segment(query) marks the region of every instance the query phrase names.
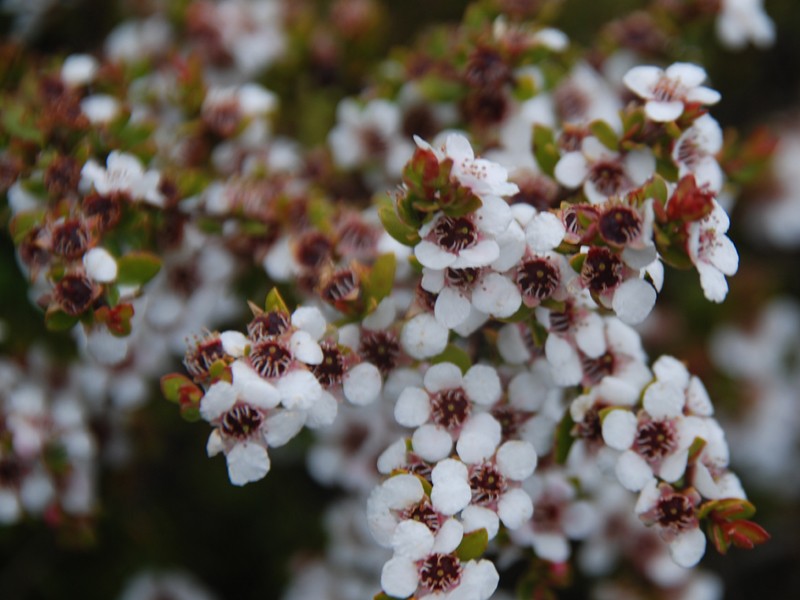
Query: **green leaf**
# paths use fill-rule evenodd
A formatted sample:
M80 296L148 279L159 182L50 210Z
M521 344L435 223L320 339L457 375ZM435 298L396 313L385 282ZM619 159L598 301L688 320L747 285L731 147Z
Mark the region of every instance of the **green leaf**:
M371 268L368 275L362 282L362 290L367 300L374 300L376 306L383 299L390 294L394 286L394 280L396 265L396 257L394 253L387 253L378 256Z
M566 461L570 450L575 440L572 434L572 430L575 424L568 409L564 416L557 426L555 433L555 438L554 457L557 463L563 465Z
M533 150L536 160L543 172L544 172L553 178L555 166L560 159L560 154L554 138L553 132L550 128L537 124L534 127L533 140Z
M14 244L18 245L34 227L38 226L43 220L45 212L44 210L32 210L30 211L21 212L14 216L9 225L9 230L11 234Z
M715 517L730 521L736 521L744 519L748 519L754 515L756 510L753 504L746 500L735 498L726 498L728 499L717 500L712 509Z
M488 532L483 528L463 535L461 542L455 551L456 556L463 562L476 559L482 556L488 546Z
M383 226L389 235L399 242L410 247L416 244L421 240L416 229L408 225L401 220L395 209L394 202L390 196L386 195L377 200L378 210L379 217Z
M448 344L443 352L430 360L431 364L437 364L447 362L452 363L459 367L462 373L466 373L472 365L470 358L466 351L453 344Z
M725 555L730 547L731 543L729 538L721 524L711 522L707 528L707 533L708 537L714 545L717 550L720 554Z
M60 309L52 309L47 311L45 318L45 326L50 331L64 331L72 328L79 320L79 316L75 315L70 315Z
M615 152L619 150L619 139L616 133L610 125L604 121L600 120L596 120L589 125L589 128L593 135L605 146L609 149Z
M290 312L286 304L277 288L273 287L268 294L265 301L265 311L270 312L275 311L284 313L289 316Z
M19 104L18 105L4 106L0 112L4 129L9 133L11 137L26 142L31 142L41 147L44 142L44 134L40 129L31 114L31 111L27 111L23 105Z
M161 260L154 254L143 251L133 251L121 257L117 260L118 272L116 283L130 285L143 285L152 279L159 271L161 267Z

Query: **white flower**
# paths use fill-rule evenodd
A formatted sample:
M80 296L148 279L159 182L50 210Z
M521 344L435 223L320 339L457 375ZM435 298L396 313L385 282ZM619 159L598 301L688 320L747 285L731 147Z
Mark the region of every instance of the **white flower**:
M93 124L100 124L107 123L115 119L120 112L120 104L118 100L112 96L105 94L94 94L83 99L80 103L81 109L83 113L89 120Z
M105 283L111 282L116 279L118 270L117 264L115 260L108 251L102 248L92 248L83 256L83 262L87 275L92 279L98 282Z
M729 217L723 208L714 199L714 207L711 213L701 221L691 223L688 228L689 237L687 243L689 256L697 269L700 276L701 284L706 298L714 302L723 302L729 289L725 276L734 275L738 269L739 258L737 250L726 234L729 226Z
M62 66L61 73L61 79L67 85L76 87L91 83L94 79L99 68L99 62L93 56L85 54L72 54L66 58Z
M771 46L775 39L775 24L766 13L763 6L763 0L722 0L720 12L716 21L716 31L721 42L727 47L733 49L742 49L750 40L756 46L762 48Z
M417 315L405 323L401 332L400 340L403 350L410 356L417 359L429 358L440 354L446 348L449 336L449 330L438 322L433 314L422 313Z
M626 73L623 79L626 86L646 101L645 114L655 122L668 122L677 119L684 111L685 103L708 105L716 104L720 99L720 93L701 85L707 77L704 69L691 63L675 63L665 70L654 66L636 66Z
M722 188L724 175L715 157L722 148L723 137L721 128L716 120L709 115L705 114L697 118L676 142L672 152L672 157L679 168L679 177L682 178L688 174L694 174L698 187L707 186L712 192L719 192Z
M96 161L90 160L84 165L81 174L86 183L92 185L97 192L102 195L108 195L118 193L126 194L135 200L143 200L158 207L162 207L165 199L159 190L160 174L154 170L145 171L139 159L133 155L114 150L108 156L106 162L106 168L101 167Z

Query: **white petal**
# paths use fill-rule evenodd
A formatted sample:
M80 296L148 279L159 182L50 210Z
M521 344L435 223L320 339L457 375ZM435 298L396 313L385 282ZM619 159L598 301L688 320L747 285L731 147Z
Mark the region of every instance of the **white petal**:
M518 287L510 279L498 273L490 273L482 279L479 285L473 290L472 299L475 308L482 312L498 318L507 318L514 314L520 307L522 300Z
M464 527L464 531L468 533L482 529L486 530L490 540L496 536L499 530L499 519L497 513L487 508L471 504L464 509L461 514L462 523Z
M690 568L696 565L705 553L706 541L705 534L699 529L692 529L678 535L669 545L670 554L674 561L679 565L686 568Z
M404 520L399 523L395 529L392 539L392 546L396 556L400 556L413 560L420 560L429 554L433 548L434 540L434 535L426 525L418 521L412 520Z
M560 563L566 561L570 555L570 548L567 539L562 534L556 533L537 533L534 538L533 543L533 548L538 557L553 562Z
M453 264L457 258L456 255L446 251L436 244L427 240L423 240L415 246L414 251L415 256L424 267L435 269L443 269Z
M498 515L504 525L510 529L516 529L522 526L532 517L534 509L530 496L522 489L516 488L510 490L502 495L498 503Z
M116 261L109 252L102 248L93 248L86 253L83 258L83 262L87 275L92 279L98 282L105 283L114 281L117 276L118 270Z
M438 322L443 326L449 329L456 327L465 321L469 317L471 306L471 301L460 292L453 288L449 287L445 287L441 291L436 299L434 313Z
M408 427L417 427L427 422L430 415L430 397L426 391L415 387L405 388L400 395L395 405L394 413L396 421L401 425Z
M218 381L212 385L202 398L200 404L200 411L201 417L207 421L212 421L218 418L231 409L237 400L237 396L234 388L230 383L223 381Z
M383 330L389 328L392 324L395 318L397 310L395 301L390 295L381 301L375 310L362 320L362 324L366 329L375 330Z
M653 153L649 150L632 150L626 154L624 160L625 170L628 176L635 185L642 185L653 175L656 165L656 161Z
M471 367L463 377L463 386L470 400L480 405L487 406L493 404L499 400L502 394L502 389L499 377L495 368L487 365L478 364Z
M401 333L401 344L406 353L417 359L423 359L435 356L443 352L448 343L449 330L438 323L435 317L427 313L422 313L409 320L404 326Z
M338 412L338 403L335 397L324 389L319 399L313 403L306 413L306 426L312 429L316 429L330 426L334 422Z
M636 94L643 98L651 98L652 90L664 73L662 69L654 66L636 66L629 70L623 78L624 84Z
M450 454L452 447L452 438L448 432L431 424L426 424L416 429L412 437L412 445L415 453L428 462L436 462L441 460Z
M255 407L266 409L271 409L278 405L280 401L280 395L277 389L267 381L259 376L247 363L240 361L234 361L231 367L233 378L233 386L237 393L238 398Z
M685 396L684 392L673 384L661 381L656 381L645 390L643 404L648 413L654 418L659 420L664 419L674 418L682 415L685 402Z
M615 291L612 303L612 308L620 319L627 324L633 325L641 323L650 313L655 304L657 296L656 292L652 285L642 279L634 278L624 281Z
M301 306L296 309L292 315L291 320L293 326L308 333L315 340L319 340L324 334L327 327L327 321L319 309L315 307Z
M382 474L386 475L405 464L406 456L406 441L403 437L393 443L385 450L379 456L376 464L378 471Z
M526 479L531 476L535 469L537 462L537 456L534 448L529 442L518 440L510 440L501 445L496 454L496 463L501 473L508 478L517 481L521 481Z
M456 445L459 457L465 462L471 464L478 463L490 457L494 452L501 439L501 426L494 417L487 413L482 413L469 418L463 427Z
M542 253L547 252L557 247L562 241L566 232L563 222L555 215L549 212L541 212L534 217L526 226L525 233L527 242L532 251L536 253Z
M646 102L645 109L646 115L652 120L658 122L670 122L680 117L684 109L684 104L680 101L651 101Z
M72 54L65 59L61 70L61 78L64 83L70 86L81 86L90 83L94 78L99 68L99 62L93 56L86 54Z
M433 365L429 367L424 376L424 383L425 387L429 392L434 393L444 390L459 388L463 386L463 378L460 368L452 363L444 362Z
M618 479L623 487L631 491L639 491L654 479L652 471L647 462L635 452L629 450L622 453L617 461L615 471Z
M0 523L5 524L10 524L16 522L21 515L21 508L16 494L10 490L6 489L0 489Z
M232 330L230 331L225 331L220 334L220 340L226 354L238 358L244 356L246 349L251 343L249 339L241 332Z
M383 496L388 507L394 510L402 510L421 501L424 494L423 487L418 477L407 473L403 473L391 477L384 482L381 487L385 492Z
M631 411L623 409L609 411L603 420L602 425L602 434L604 442L610 447L622 451L629 449L633 444L637 429L637 418Z
M579 349L590 358L598 358L604 354L607 350L605 335L605 327L602 317L595 312L591 312L578 322L575 329L575 335L576 343Z
M281 410L268 418L265 423L266 432L265 437L268 444L272 447L279 447L284 445L298 434L305 424L306 416L304 411Z
M370 363L360 363L351 369L344 375L343 382L343 392L348 401L355 405L364 406L372 403L380 397L382 385L382 378L379 369Z
M571 345L565 340L556 335L551 333L547 338L545 345L545 351L547 359L553 367L553 375L556 383L565 386L574 385L579 384L583 376L583 371L579 355Z
M281 403L288 409L294 409L307 410L314 402L318 400L322 393L322 389L318 381L310 371L302 370L293 370L283 376L277 381L276 385L281 397Z
M666 76L671 79L676 80L682 85L688 88L692 88L698 86L706 80L707 75L705 70L696 64L684 62L676 62L669 66L665 71Z
M467 268L487 266L499 258L500 254L500 249L498 243L493 239L483 239L473 246L460 251L458 256L451 266L454 268Z
M713 302L722 302L728 294L728 285L723 273L713 266L707 263L701 262L697 262L696 267L700 276L701 286L707 299Z
M577 151L575 152L569 152L560 158L555 167L554 174L557 181L566 187L571 188L575 188L581 185L585 179L588 173L588 164L583 154Z
M724 235L717 235L715 244L709 258L709 262L726 275L732 275L737 272L739 260L738 253L735 247L729 238Z
M688 386L690 377L689 371L683 363L677 359L668 355L663 355L653 365L653 371L659 380L671 383L680 389L684 389Z
M673 453L664 458L658 470L658 476L665 481L672 483L680 479L685 473L689 451L684 449Z
M432 472L433 487L431 493L431 500L435 509L446 515L453 515L460 511L470 503L471 497L471 491L467 477L467 469L461 462L453 459L445 459L435 466ZM461 467L456 470L456 466Z
M707 391L700 379L693 375L690 381L686 396L686 405L693 414L701 416L710 416L714 413L714 408Z
M483 559L476 562L470 561L466 563L462 576L462 585L453 592L463 588L466 591L475 593L477 595L468 595L463 598L452 597L447 600L487 600L494 594L499 582L499 576L493 562L489 560Z
M302 330L298 330L292 334L290 342L291 352L296 359L311 365L319 365L323 360L324 356L320 346L311 334Z
M226 458L229 477L232 484L240 486L263 478L268 472L270 468L270 461L266 449L259 444L248 442L242 442L237 444L227 453Z
M463 539L464 529L463 524L456 519L452 518L444 522L436 534L432 552L436 553L449 554L455 551Z
M381 586L384 592L391 597L400 598L406 598L412 595L416 591L418 583L418 578L416 565L410 559L403 557L394 557L385 563L382 569L381 576Z

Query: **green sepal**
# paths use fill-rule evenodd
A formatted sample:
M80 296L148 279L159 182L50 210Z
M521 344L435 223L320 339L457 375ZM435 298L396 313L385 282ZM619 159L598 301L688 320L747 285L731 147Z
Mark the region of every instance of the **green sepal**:
M644 198L653 198L663 206L667 203L669 191L665 180L660 175L654 175L643 188Z
M79 316L75 315L70 315L58 308L54 308L47 311L45 315L45 325L48 330L53 332L64 331L70 329L79 322Z
M143 285L152 279L159 272L162 263L158 256L149 252L141 251L133 251L117 259L118 272L116 281L120 284L133 285Z
M709 522L707 529L707 536L720 554L725 555L727 552L731 544L730 539L721 523Z
M453 344L448 344L443 352L430 360L431 364L438 364L447 362L455 364L462 372L462 374L467 372L472 365L470 358L466 351Z
M169 401L175 403L180 403L183 397L191 401L194 397L196 389L197 397L195 402L199 402L202 392L189 378L179 373L171 373L161 377L160 384L162 395Z
M482 556L485 552L488 546L488 534L485 528L480 529L464 534L461 542L455 551L456 556L463 562L476 559Z
M602 120L596 120L589 125L589 129L594 136L605 146L609 149L616 152L619 148L619 139L616 133L608 123Z
M188 422L198 422L201 418L199 407L191 404L187 404L180 407L180 414L182 418Z
M277 288L273 287L267 295L265 302L265 311L270 312L274 311L283 313L288 315L291 313Z
M396 255L393 253L386 253L378 256L370 269L368 275L361 281L362 291L367 305L378 304L391 293L394 286L394 281L396 265Z
M544 173L552 177L554 176L554 170L557 163L561 158L560 153L556 144L553 132L550 128L537 124L535 124L533 134L533 152L537 162Z
M575 437L571 434L575 423L568 409L556 428L555 435L554 458L557 464L563 465L566 461L572 446L575 441Z
M218 359L212 363L208 370L209 378L212 383L219 381L225 381L231 384L232 380L232 373L228 367L228 363L223 359Z
M388 195L383 195L377 201L378 211L379 217L384 228L390 236L402 244L409 246L416 245L420 240L417 229L403 222L395 209L395 205L393 199Z
M577 273L581 273L584 263L588 255L585 253L575 254L569 261L570 267Z

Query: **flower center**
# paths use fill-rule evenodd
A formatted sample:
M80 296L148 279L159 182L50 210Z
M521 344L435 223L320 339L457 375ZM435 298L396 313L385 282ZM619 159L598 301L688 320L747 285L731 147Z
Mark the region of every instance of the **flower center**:
M200 340L196 340L193 348L190 346L187 350L184 360L184 365L195 381L203 381L208 375L209 370L212 364L226 355L221 341L219 337L213 336Z
M270 311L268 312L259 314L254 317L247 326L248 336L255 341L259 341L267 337L274 336L278 336L288 331L290 324L290 320L288 315L281 311Z
M668 421L652 421L642 424L638 429L634 443L634 450L648 461L652 462L663 458L674 451L677 447L676 433L673 424Z
M383 375L385 375L395 368L400 351L400 345L393 333L386 331L365 331L362 334L360 350L363 356L371 363L376 366Z
M623 246L629 243L638 237L642 228L642 224L640 219L636 213L630 208L621 206L612 208L607 211L600 217L599 224L599 230L603 239L609 243L619 246Z
M87 217L94 217L101 231L106 231L114 226L120 221L121 215L121 208L119 200L115 197L109 196L102 196L95 193L84 198L82 205L83 211Z
M454 588L460 582L462 571L462 567L460 561L454 556L450 554L437 554L430 554L422 563L419 569L419 579L421 584L430 591L436 593L441 593L446 592Z
M681 85L677 80L662 76L653 88L652 93L653 99L659 102L668 102L679 99L681 94Z
M463 424L471 412L471 406L470 402L462 388L453 388L438 392L431 398L432 415L434 422L438 425L452 431Z
M333 385L341 383L344 371L344 359L341 352L336 345L330 342L324 342L320 344L323 355L323 359L318 365L310 365L310 369L321 385L327 388Z
M476 268L467 268L459 269L447 268L445 271L445 278L448 286L456 288L465 291L471 289L479 277L480 269Z
M609 197L618 194L623 187L627 179L624 170L618 163L609 161L601 161L592 165L589 178L594 184L597 191L604 195Z
M659 525L675 533L681 532L691 528L695 525L695 512L691 501L687 496L680 494L672 494L663 497L658 501L656 512L656 518Z
M559 283L560 279L558 271L547 259L541 258L537 258L523 263L516 274L515 281L521 292L528 300L535 301L541 301L550 297L555 291Z
M272 340L266 340L260 342L255 345L250 355L250 362L254 369L264 378L273 378L280 377L288 371L293 359L291 352L281 344Z
M454 218L450 217L441 217L433 230L434 236L438 244L442 247L452 252L457 252L475 245L478 236L476 228L470 219L463 217Z
M504 476L500 473L494 465L488 463L479 466L474 469L470 475L469 482L472 492L472 498L475 503L483 505L488 505L498 500L506 488L506 484Z
M76 259L83 255L88 245L90 237L89 232L83 224L77 219L72 219L62 223L53 230L52 235L52 248L54 253L60 256L71 259Z
M251 433L257 430L263 421L263 415L257 410L246 404L239 404L230 409L223 417L220 427L226 435L240 439L244 439L251 435Z
M599 247L593 247L589 250L581 271L581 279L584 285L593 292L599 294L615 288L621 283L623 267L621 259L607 248Z
M355 299L358 294L358 281L354 272L350 269L343 269L331 276L322 288L321 293L323 299L330 303L334 303L342 300Z
M413 520L421 523L425 525L435 534L440 528L440 520L439 516L426 496L419 503L415 504L403 511L401 518L404 520Z
M581 357L581 362L585 379L594 384L598 383L606 376L613 374L615 363L614 356L608 352L597 358L590 358L582 354Z
M88 277L83 275L71 274L62 278L55 287L54 294L58 302L65 313L74 316L80 315L89 307L100 294L100 289L95 286Z
M332 249L331 243L322 233L310 232L301 237L296 248L296 256L298 261L304 268L311 269L318 267L330 256Z

